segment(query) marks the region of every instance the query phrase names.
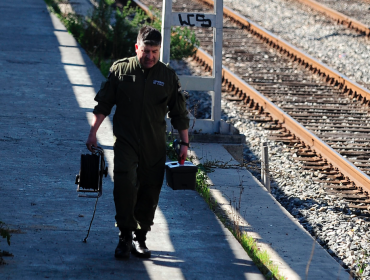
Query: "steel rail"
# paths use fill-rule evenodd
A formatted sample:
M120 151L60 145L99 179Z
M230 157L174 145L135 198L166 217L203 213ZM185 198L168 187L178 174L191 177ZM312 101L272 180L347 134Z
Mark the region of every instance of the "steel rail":
M150 10L148 6L147 6L143 3L138 0L132 0L134 3L144 11L145 11L145 12L152 20L155 17L151 10Z
M284 126L302 141L324 157L345 176L355 183L359 187L363 187L370 195L370 177L368 176L334 150L313 133L307 130L301 125L261 94L236 76L223 71L223 77L235 86L239 90L244 91L249 93L251 98L255 99L259 104L275 118L284 124ZM251 31L255 35L269 44L300 63L314 72L326 77L326 81L333 85L337 86L349 95L355 97L363 103L369 106L370 96L370 91L359 85L340 73L293 46L289 43L266 30L228 7L224 7L224 14ZM213 0L196 0L205 3L209 5L213 5ZM204 55L202 59L206 59ZM211 64L207 63L210 67Z
M343 92L348 94L362 102L363 104L370 105L370 91L353 81L352 81L347 77L306 53L297 48L286 41L273 34L262 27L233 10L225 6L224 7L224 14L247 29L252 33L271 46L279 50L289 57L308 68L312 71L326 78L326 81L333 85L338 86ZM213 5L213 0L196 0L205 3L209 5Z
M317 11L325 14L335 20L339 23L347 26L357 31L358 32L364 33L367 35L365 36L370 36L370 28L364 24L344 14L339 12L313 0L297 0L300 2L307 6L308 6Z
M324 158L335 168L350 180L357 186L370 194L370 177L360 170L353 164L338 153L317 136L313 133L305 128L266 97L237 76L225 67L222 68L222 76L223 82L231 85L235 92L245 99L248 97L254 100L262 110L268 112L273 119L277 120L296 137ZM358 97L361 93L365 96L364 99L370 100L370 92L359 85L351 81L343 75L324 64L301 51L282 39L279 38L231 9L224 7L224 14L228 16L240 24L247 27L253 33L278 49L282 51L299 62L326 76L328 82L334 83L346 92L355 93ZM212 69L213 62L213 58L201 49L198 49L195 55L198 61L209 70ZM213 0L198 0L209 5L213 5ZM138 0L133 0L137 4L141 2ZM140 7L146 6L141 3ZM144 11L148 13L149 9Z
M324 158L335 168L350 180L358 187L362 188L370 194L370 177L357 168L356 166L342 156L317 136L303 126L293 118L286 113L262 94L244 81L235 74L225 67L223 67L222 74L223 82L232 85L234 91L236 92L245 99L249 97L255 101L263 110L269 113L272 118L277 120L284 125L284 127L308 146ZM198 49L196 55L197 59L205 66L211 68L213 58L202 49Z

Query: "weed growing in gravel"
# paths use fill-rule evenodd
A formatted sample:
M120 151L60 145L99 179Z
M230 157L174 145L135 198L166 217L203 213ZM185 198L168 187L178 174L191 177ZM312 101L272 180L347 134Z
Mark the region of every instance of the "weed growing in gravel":
M362 276L365 270L368 265L369 264L365 262L367 261L365 261L368 256L368 254L366 250L363 250L363 256L361 260L358 260L357 265L358 268L357 273L360 277Z

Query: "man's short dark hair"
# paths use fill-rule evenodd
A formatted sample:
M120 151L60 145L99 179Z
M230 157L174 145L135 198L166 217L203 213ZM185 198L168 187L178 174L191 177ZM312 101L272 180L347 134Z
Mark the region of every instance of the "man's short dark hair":
M156 29L150 26L145 26L140 29L140 30L137 37L137 44L140 45L145 45L156 46L161 45L162 37L160 32Z

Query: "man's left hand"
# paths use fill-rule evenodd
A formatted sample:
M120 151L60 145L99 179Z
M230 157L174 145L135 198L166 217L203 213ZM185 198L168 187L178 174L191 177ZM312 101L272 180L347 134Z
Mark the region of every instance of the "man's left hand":
M184 159L182 160L186 160L187 156L188 147L184 145L181 145L180 150L179 156L179 160Z

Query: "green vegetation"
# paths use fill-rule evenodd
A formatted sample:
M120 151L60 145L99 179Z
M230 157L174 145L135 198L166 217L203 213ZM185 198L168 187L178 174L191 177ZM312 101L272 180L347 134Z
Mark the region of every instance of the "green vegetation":
M365 270L368 265L369 264L365 262L365 261L368 256L368 252L365 250L362 251L363 256L362 259L357 261L357 265L358 269L357 274L361 277Z
M194 46L199 46L199 42L196 38L195 33L188 28L176 27L174 27L172 31L173 31L173 35L171 37L171 42L170 59L174 59L175 60L190 56L194 54L196 50Z
M94 9L85 17L74 13L65 9L61 9L62 5L69 4L64 0L45 0L51 12L55 13L74 37L85 50L104 75L107 76L109 68L113 61L121 58L135 55L135 46L138 30L145 25L151 25L161 31L161 21L157 15L153 20L143 11L137 7L132 7L130 1L121 9L112 9L113 0L99 0L98 7ZM171 59L181 59L193 55L199 43L194 34L189 28L173 28L173 33L171 37ZM159 14L155 10L152 14Z
M259 250L257 243L252 237L247 235L247 233L241 231L237 222L236 216L233 221L229 221L221 211L216 200L212 196L210 192L207 174L213 171L212 167L216 166L220 168L225 168L227 165L217 162L206 162L203 164L198 164L198 171L196 175L196 189L198 192L204 199L212 211L217 215L220 220L230 231L238 241L242 245L244 249L267 279L285 280L286 278L278 273L278 266L272 262L267 252ZM173 139L169 139L170 142L167 143L167 156L172 160L177 160L177 156L172 143ZM174 138L171 134L169 138ZM186 160L192 161L192 158Z
M197 164L198 170L196 176L196 189L204 199L212 210L214 210L216 205L216 201L211 197L208 180L207 174L211 172L213 172L213 170L206 165L201 164Z
M278 266L274 264L270 259L269 254L265 251L261 251L258 247L257 243L252 237L247 235L245 232L241 232L235 229L234 230L230 230L240 243L256 265L265 276L268 279L274 279L283 280L287 278L279 275Z

